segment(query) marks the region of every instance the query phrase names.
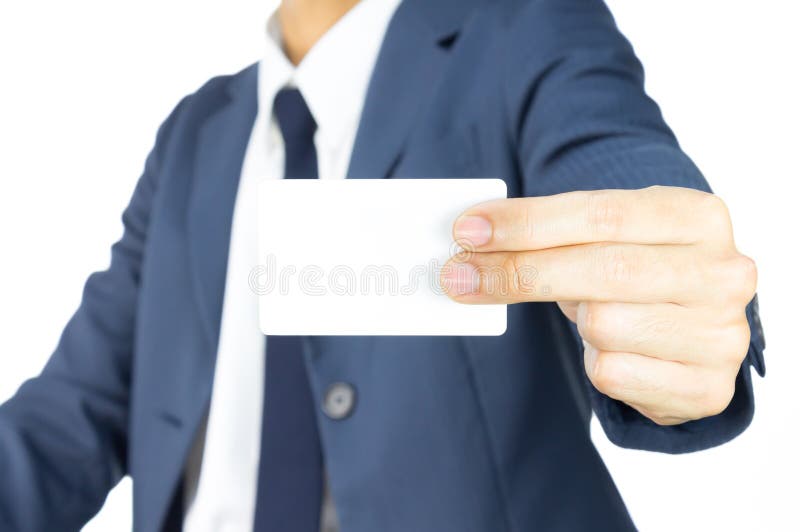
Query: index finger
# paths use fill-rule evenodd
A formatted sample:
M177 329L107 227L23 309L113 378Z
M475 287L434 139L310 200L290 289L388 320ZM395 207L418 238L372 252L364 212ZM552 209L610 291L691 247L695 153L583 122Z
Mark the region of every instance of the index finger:
M475 205L463 213L454 223L453 238L464 248L473 251L513 251L534 250L588 243L607 242L646 244L691 244L699 242L710 232L729 231L728 217L722 202L714 195L691 189L676 187L651 187L645 189L629 190L576 191L549 196L495 200Z

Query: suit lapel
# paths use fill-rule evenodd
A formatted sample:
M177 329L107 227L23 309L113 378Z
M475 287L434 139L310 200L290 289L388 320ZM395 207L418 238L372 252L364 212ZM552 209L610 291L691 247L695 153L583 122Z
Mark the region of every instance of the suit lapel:
M420 113L431 100L438 80L448 58L448 49L456 37L460 27L476 0L406 0L399 7L389 25L368 89L348 171L348 178L381 178L389 176L400 160L407 140Z
M195 157L194 178L187 217L187 230L195 294L211 349L214 354L217 347L226 275L232 216L244 157L257 111L257 66L253 65L232 81L225 99L216 112L212 113L200 127Z
M163 407L150 425L139 438L140 452L144 452L147 461L142 483L134 498L137 529L150 530L162 529L170 498L174 496L189 450L208 405L211 391L227 265L228 248L233 210L244 156L257 110L257 67L253 65L226 82L212 82L201 90L203 94L194 97L194 108L185 113L192 122L186 129L196 131L193 148L175 157L185 157L189 183L185 190L187 201L185 216L191 297L201 319L203 331L198 331L200 340L183 354L184 359L171 368L184 369L176 374L165 374L161 386L153 387ZM179 150L184 144L178 143L174 149Z

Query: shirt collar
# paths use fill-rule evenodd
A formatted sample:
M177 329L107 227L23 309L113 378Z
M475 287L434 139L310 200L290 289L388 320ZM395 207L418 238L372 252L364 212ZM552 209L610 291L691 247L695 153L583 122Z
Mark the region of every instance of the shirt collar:
M371 75L388 23L401 0L362 0L353 7L324 34L296 67L287 59L282 47L277 11L273 12L267 23L267 41L266 52L259 69L259 102L262 109L271 110L275 95L282 87L295 86L300 90L317 124L319 132L324 138L338 139L354 128L353 122L359 119Z

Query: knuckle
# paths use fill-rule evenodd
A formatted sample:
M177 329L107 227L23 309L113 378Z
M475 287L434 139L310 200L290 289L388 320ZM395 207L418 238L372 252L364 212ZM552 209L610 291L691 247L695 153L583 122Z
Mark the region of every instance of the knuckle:
M534 266L528 261L524 253L509 253L503 260L499 270L494 277L501 277L501 279L493 280L493 283L498 284L498 288L509 294L529 294L535 292L538 272Z
M731 365L735 365L737 369L745 357L749 348L751 332L749 326L746 322L735 326L726 331L725 335L725 340L722 342L724 346L724 354L725 360L730 362Z
M732 234L729 210L725 202L717 195L710 193L702 193L702 217L705 225L713 234L726 235Z
M733 241L733 227L731 224L731 216L728 207L722 199L718 195L703 192L701 195L700 208L698 212L699 220L706 233L712 239L724 243L732 245Z
M600 351L597 355L591 380L596 389L602 393L611 396L617 395L620 390L624 387L624 378L614 361L614 357L607 353Z
M539 238L539 225L532 205L526 204L522 211L522 224L521 235L525 242L533 242Z
M619 282L628 282L635 278L637 267L636 263L629 252L624 246L614 245L606 245L595 248L598 250L596 261L601 281L614 283Z
M587 223L589 231L596 237L600 239L610 239L619 234L624 222L624 205L618 195L612 192L606 191L593 191L588 193L587 200Z
M612 328L609 322L607 309L604 305L593 302L585 302L583 305L582 319L578 321L578 327L582 337L589 341L592 345L601 346L607 345Z
M748 303L755 294L756 290L758 276L756 263L751 257L739 254L735 260L735 274L737 285L740 290L740 296Z
M757 269L754 261L750 258L741 254L737 254L732 257L724 260L723 264L718 267L717 272L717 276L721 278L724 284L721 294L722 299L728 302L745 303L749 302L755 294L757 282Z
M699 412L699 417L708 417L718 415L725 411L732 399L735 391L734 382L728 378L717 383L708 389L708 392Z
M641 323L632 328L631 336L631 340L634 345L642 345L648 343L654 339L674 337L680 333L680 326L677 320L671 317L659 316L650 316L642 321Z

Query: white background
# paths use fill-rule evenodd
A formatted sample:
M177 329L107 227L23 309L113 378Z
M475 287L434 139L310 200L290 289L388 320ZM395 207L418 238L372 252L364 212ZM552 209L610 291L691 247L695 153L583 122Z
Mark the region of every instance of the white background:
M0 401L7 399L23 380L38 373L57 341L61 328L78 304L83 281L89 272L107 266L109 245L121 234L120 213L128 200L158 125L178 100L212 75L236 71L259 57L269 0L189 0L121 2L40 0L0 2L0 240L3 249L0 267ZM800 125L800 40L798 3L790 1L613 0L610 5L646 66L649 89L686 148L732 211L740 249L757 260L760 272L759 292L768 346L766 380L756 379L757 413L751 428L736 441L717 449L680 457L616 449L595 429L596 441L639 527L644 531L800 530L799 377L797 268ZM124 530L130 527L131 484L127 479L110 496L107 505L86 531Z

